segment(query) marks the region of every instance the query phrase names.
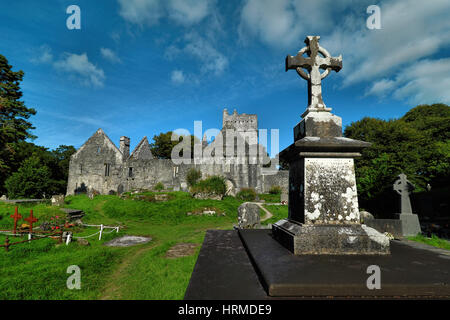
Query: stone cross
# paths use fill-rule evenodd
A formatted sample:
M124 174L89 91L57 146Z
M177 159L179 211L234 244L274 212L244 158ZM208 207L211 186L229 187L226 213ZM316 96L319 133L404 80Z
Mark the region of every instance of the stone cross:
M407 176L405 174L401 173L398 177L399 179L394 182L393 186L393 190L397 192L401 197L401 213L404 214L412 214L412 210L409 195L414 188L413 184L407 180Z
M328 51L323 48L319 45L320 36L307 36L305 40L306 46L299 51L296 56L286 56L286 71L290 69L295 69L302 78L308 81L308 105L307 109L303 115L303 117L311 111L331 111L331 108L327 108L322 98L321 80L327 76L331 70L338 72L342 67L342 56L332 58ZM309 74L305 72L302 68L308 69ZM319 69L324 69L325 71L321 74ZM302 56L305 52L309 57Z
M38 221L38 219L33 216L33 210L30 210L30 216L28 218L24 219L25 221L29 222L30 227L29 230L29 234L32 234L33 223L34 223Z
M17 226L17 221L23 217L18 213L18 207L15 207L15 211L14 215L9 216L14 219L14 226L13 233L15 236L16 232Z

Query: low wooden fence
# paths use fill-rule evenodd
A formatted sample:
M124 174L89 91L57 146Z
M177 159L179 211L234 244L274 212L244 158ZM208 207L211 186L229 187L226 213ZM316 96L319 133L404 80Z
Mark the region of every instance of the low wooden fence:
M119 232L119 226L114 227L110 226L106 226L102 224L98 225L92 225L84 224L81 226L94 227L100 227L99 231L95 233L88 236L73 236L72 233L67 230L67 224L64 225L66 228L60 226L58 231L53 231L55 230L50 231L38 230L40 231L33 230L33 224L38 221L33 215L33 210L30 210L30 216L24 220L29 223L27 232L21 229L17 230L17 221L23 217L18 213L18 207L16 207L14 215L9 216L14 220L14 226L13 230L0 230L0 234L6 234L5 243L0 245L0 247L4 247L7 252L11 246L32 241L37 240L48 238L57 238L59 243L63 243L64 233L66 233L66 245L68 245L72 238L82 239L89 238L98 234L99 234L99 241L104 233ZM28 234L28 239L26 240L14 242L10 242L9 235L14 237L26 235ZM113 229L108 232L104 232L104 229Z

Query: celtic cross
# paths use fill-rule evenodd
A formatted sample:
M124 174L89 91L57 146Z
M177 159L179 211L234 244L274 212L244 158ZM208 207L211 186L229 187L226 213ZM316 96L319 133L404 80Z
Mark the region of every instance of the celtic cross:
M401 211L402 215L403 213L412 214L411 202L410 201L409 195L414 188L414 186L411 182L407 180L407 176L405 174L401 173L402 174L398 175L398 180L395 181L393 185L393 189L401 196Z
M320 36L307 36L305 40L306 46L299 51L296 56L286 56L286 72L290 69L295 69L302 78L308 81L308 105L307 110L303 113L302 117L306 116L309 112L327 111L331 111L331 108L327 108L322 98L321 80L328 76L331 69L337 72L342 68L342 56L332 58L328 51L320 46L319 43ZM322 73L320 73L320 69L326 70ZM302 68L305 68L309 73L305 72ZM302 55L306 53L307 57Z

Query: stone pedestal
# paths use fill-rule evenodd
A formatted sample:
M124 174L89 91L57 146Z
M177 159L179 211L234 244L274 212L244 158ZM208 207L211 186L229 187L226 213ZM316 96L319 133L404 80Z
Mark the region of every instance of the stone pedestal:
M389 239L383 234L365 225L361 225L360 221L354 165L354 158L359 157L362 149L370 145L369 143L342 137L342 119L325 111L323 112L309 112L294 129L295 142L280 153L280 158L289 163L289 214L288 219L284 219L274 224L272 228L274 238L295 254L389 254Z

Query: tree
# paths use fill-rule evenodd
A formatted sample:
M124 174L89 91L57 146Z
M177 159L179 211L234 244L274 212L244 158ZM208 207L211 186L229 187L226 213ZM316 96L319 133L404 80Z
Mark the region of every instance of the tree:
M450 107L442 104L424 105L413 108L400 119L385 120L370 118L364 118L345 127L344 136L349 138L372 142L371 146L363 150L361 158L356 160L356 174L359 197L362 203L371 200L383 199L392 194L392 184L399 173L403 172L408 175L408 179L416 185L416 191L424 191L428 183L435 187L447 185L450 178L450 141L449 137Z
M34 137L29 131L34 128L31 123L26 120L32 115L36 115L36 110L26 107L23 101L20 101L22 94L20 90L20 84L24 75L23 71L12 71L12 66L8 64L8 60L2 55L0 55L0 181L4 181L11 171L11 165L10 160L14 151L14 144L25 139ZM3 183L0 183L0 192L4 190Z
M48 167L41 164L40 159L36 156L32 156L32 157L24 161L22 166L6 180L5 185L8 192L8 197L12 199L21 198L42 198L48 194L46 192L51 189L51 184L52 184L50 171Z
M199 142L198 138L193 135L189 136L182 136L176 141L171 141L172 135L172 131L170 131L165 133L161 133L153 137L153 143L150 144L151 151L154 156L160 159L171 159L171 154L173 147L180 143L184 139L190 139L191 143L191 158L193 158L194 152L194 143Z

